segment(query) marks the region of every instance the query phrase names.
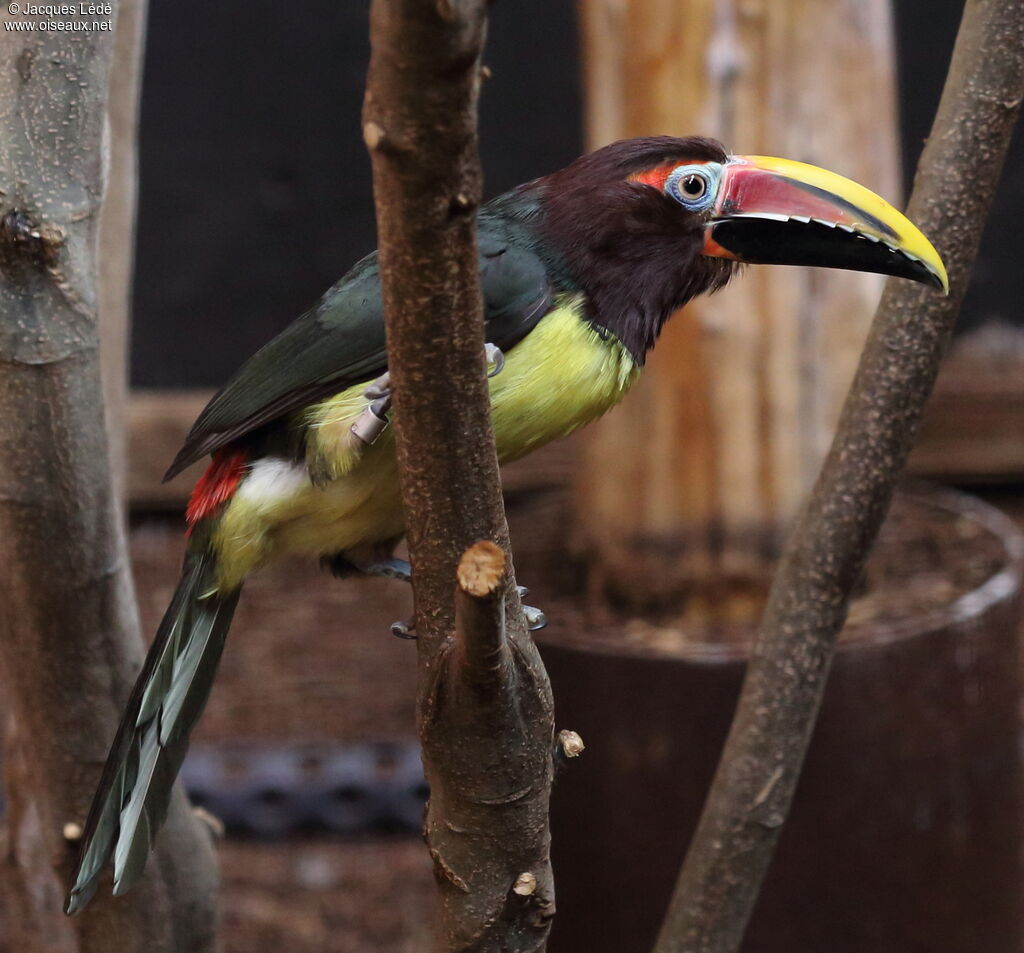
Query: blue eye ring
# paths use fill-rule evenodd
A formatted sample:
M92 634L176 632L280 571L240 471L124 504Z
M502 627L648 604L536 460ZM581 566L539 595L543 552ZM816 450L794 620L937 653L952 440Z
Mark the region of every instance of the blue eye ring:
M712 207L716 196L722 167L716 163L707 163L676 167L666 179L665 192L685 208L691 211L702 211Z

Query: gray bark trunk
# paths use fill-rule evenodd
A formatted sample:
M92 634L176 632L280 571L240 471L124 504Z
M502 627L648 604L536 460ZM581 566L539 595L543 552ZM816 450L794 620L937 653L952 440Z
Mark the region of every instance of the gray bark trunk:
M100 371L95 247L103 185L103 127L114 38L110 30L68 33L37 30L33 32L0 31L0 273L0 581L5 605L0 621L0 666L12 728L7 756L8 831L1 892L11 947L20 951L71 950L92 953L203 951L213 949L215 868L208 840L179 793L144 885L122 900L99 895L86 913L69 921L60 912L76 846L63 837L68 824L81 824L142 653L120 509L112 488ZM1 19L40 21L12 15L5 6Z

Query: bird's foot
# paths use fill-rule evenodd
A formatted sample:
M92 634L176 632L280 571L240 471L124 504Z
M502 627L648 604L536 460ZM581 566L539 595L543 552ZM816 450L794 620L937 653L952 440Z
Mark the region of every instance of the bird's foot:
M338 575L342 575L355 571L363 575L393 579L407 583L411 583L412 573L410 564L406 561L395 557L365 562L355 562L340 556L322 560L326 568ZM537 631L544 628L547 624L546 614L538 608L523 603L522 607L529 631ZM415 620L406 622L400 621L393 623L390 627L391 634L400 638L413 640L417 638L415 631ZM517 585L517 594L522 598L528 595L528 588Z
M411 581L411 569L408 563L402 560L390 559L360 567L364 573ZM522 607L529 631L536 631L544 628L548 623L543 611L535 607L523 604ZM390 629L391 634L399 638L411 640L417 640L415 620L398 621L391 624ZM525 587L518 586L516 591L521 598L529 593Z
M324 569L341 578L359 575L392 579L407 583L411 582L411 566L407 561L392 557L367 561L357 560L342 553L321 557L321 565ZM390 626L391 633L397 637L405 639L417 639L414 621L405 622L399 621Z
M367 445L372 445L389 425L387 414L391 407L392 396L389 373L385 372L368 386L364 392L364 397L370 402L350 428L353 435Z
M544 628L547 624L546 614L543 611L535 607L524 604L522 604L522 608L527 624L528 631L537 631ZM517 593L521 599L528 595L529 590L523 586L517 586Z
M360 571L366 575L392 579L404 582L411 583L411 566L407 561L392 557L363 564L358 567ZM415 632L415 620L408 621L397 621L391 624L390 629L391 634L399 638L410 640L414 640L418 637Z
M411 566L407 561L392 557L363 564L359 566L360 571L367 575L392 579L411 584ZM389 628L392 635L398 638L409 640L416 640L417 636L415 632L415 620L408 621L397 621L391 624Z
M339 578L346 578L358 575L387 578L407 582L411 582L411 568L408 562L397 558L388 558L369 560L356 559L344 553L338 553L321 557L320 562L321 568Z
M389 372L385 372L371 383L365 390L363 395L369 402L360 415L351 426L351 433L366 446L372 445L389 426L387 414L391 410L392 394ZM503 351L492 343L485 343L485 352L488 378L494 377L502 371L505 361Z
M412 573L410 564L404 560L392 557L362 564L357 566L360 572L369 576L387 578L410 583Z

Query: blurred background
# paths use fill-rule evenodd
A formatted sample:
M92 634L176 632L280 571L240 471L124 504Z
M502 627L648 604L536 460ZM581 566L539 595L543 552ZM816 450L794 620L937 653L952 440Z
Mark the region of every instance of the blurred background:
M254 0L241 23L231 12L188 0L181 4L152 0L149 7L139 147L141 181L132 344L132 384L144 388L218 387L244 359L314 301L376 243L369 163L358 131L368 55L368 4L305 1L284 15L274 3ZM488 197L567 164L585 148L581 35L573 2L495 4L486 53L494 78L486 84L481 104L481 145ZM898 137L901 156L899 183L905 194L939 98L962 7L958 0L898 0L893 6L899 92ZM964 314L964 329L988 320L1019 320L1024 281L1012 239L1024 202L1024 163L1019 144L1007 163L1003 187ZM739 153L764 150L755 129L738 128L726 148ZM888 103L879 102L877 116L881 123L894 119ZM704 133L691 123L684 128L659 129L666 134ZM862 79L877 65L870 62L874 50L864 49ZM664 8L688 6L683 1L650 5L654 17ZM230 50L223 49L223 36L232 35Z
M558 727L579 730L589 749L555 781L554 832L559 911L552 950L633 951L649 946L729 720L745 649L784 529L822 456L882 283L874 277L777 270L782 277L754 275L674 321L643 386L600 426L509 468L506 487L519 576L552 622L542 639L558 703ZM1013 524L1024 524L1024 289L1017 232L1024 217L1024 151L1017 135L957 335L913 461L913 476L972 490L973 497L916 488L899 505L859 596L784 843L751 932L748 950L1020 950L1021 925L1018 619L1020 542ZM375 245L370 173L359 121L368 55L367 4L314 1L236 5L150 0L139 134L140 179L131 343L127 481L133 557L145 631L153 632L178 576L184 499L197 472L163 486L158 479L210 392ZM269 569L247 585L216 687L184 774L195 801L227 825L222 845L224 945L228 951L422 951L431 933L433 878L417 831L425 795L414 728L414 648L388 635L388 623L410 615L409 593L397 583L335 580L299 563ZM493 5L480 121L487 196L564 165L585 149L625 135L716 134L732 152L779 154L828 166L902 203L940 94L962 7L956 0L848 0L830 5L797 1L526 0ZM609 457L647 460L644 472L587 463Z

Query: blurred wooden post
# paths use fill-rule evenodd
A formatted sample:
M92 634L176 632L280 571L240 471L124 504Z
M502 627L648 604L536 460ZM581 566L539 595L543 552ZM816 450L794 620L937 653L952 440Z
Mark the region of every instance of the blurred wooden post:
M635 602L659 602L684 592L688 614L696 619L745 618L756 608L783 530L813 478L827 447L882 285L878 277L810 269L751 267L724 292L693 304L668 324L644 378L622 407L586 432L579 481L582 531L598 583ZM719 137L730 152L778 155L821 165L860 181L891 200L899 200L893 39L889 0L773 0L589 0L580 4L589 146L644 134L701 134Z

